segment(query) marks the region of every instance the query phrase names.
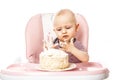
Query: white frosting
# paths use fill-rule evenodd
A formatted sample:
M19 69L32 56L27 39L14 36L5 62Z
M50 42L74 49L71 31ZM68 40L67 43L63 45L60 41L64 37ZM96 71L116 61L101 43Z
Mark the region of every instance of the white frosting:
M49 49L43 52L41 52L41 54L46 56L46 55L50 56L48 55L53 55L50 57L56 57L54 58L59 57L63 57L69 55L64 52L64 51L56 49Z
M40 64L41 68L48 69L63 69L69 67L68 54L63 51L56 49L50 49L46 51L41 53L40 56Z

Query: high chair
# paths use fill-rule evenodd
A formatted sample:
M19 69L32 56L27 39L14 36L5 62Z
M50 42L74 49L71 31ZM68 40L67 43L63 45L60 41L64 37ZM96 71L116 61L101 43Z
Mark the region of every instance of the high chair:
M109 70L101 65L102 64L94 62L82 63L77 63L76 66L77 66L75 69L66 71L59 72L55 72L41 71L36 69L36 68L38 65L39 59L39 55L43 49L43 39L44 41L46 34L47 36L48 31L52 31L52 26L53 28L52 22L54 18L55 14L53 13L44 13L42 14L38 14L32 17L31 18L28 22L26 28L25 32L26 46L26 56L28 60L29 63L12 64L5 69L3 70L1 70L1 79L4 80L23 80L21 79L28 80L54 80L58 79L65 80L103 80L107 78L109 74ZM76 14L75 13L77 22L79 25L79 29L76 35L76 38L81 42L87 52L88 50L88 42L89 32L88 25L85 19L82 15L78 14ZM53 31L52 34L56 37Z
M41 15L39 14L35 16L33 16L30 20L27 25L26 32L26 43L27 49L26 51L28 52L26 52L28 60L31 61L30 59L32 59L35 61L32 61L38 63L39 59L38 56L41 51L42 51L43 47L43 40L45 36L44 37L45 32L52 31L53 26L52 25L52 21L54 17L55 14L50 13L48 14L41 14ZM86 51L88 50L88 26L83 16L81 16L78 14L76 14L76 18L79 25L79 29L76 35L76 38L81 41L82 45L84 46ZM46 28L47 30L44 29Z

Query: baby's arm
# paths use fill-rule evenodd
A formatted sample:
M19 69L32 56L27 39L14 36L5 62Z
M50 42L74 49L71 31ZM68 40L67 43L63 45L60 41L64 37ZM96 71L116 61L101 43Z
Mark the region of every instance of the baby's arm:
M73 39L71 39L71 41L63 46L62 49L67 52L69 52L79 59L80 61L84 62L88 62L89 60L89 54L88 56L87 52L80 50L74 46L73 41Z
M69 50L69 51L81 61L84 62L88 62L89 60L89 55L86 53L88 52L82 51L73 46L71 46Z

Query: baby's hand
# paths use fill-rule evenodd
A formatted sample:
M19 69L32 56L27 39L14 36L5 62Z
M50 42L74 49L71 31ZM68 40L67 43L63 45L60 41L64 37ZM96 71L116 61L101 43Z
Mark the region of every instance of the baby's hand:
M61 49L65 51L70 52L72 47L74 47L74 46L73 42L74 38L70 38L72 39L68 42L69 41L60 42Z

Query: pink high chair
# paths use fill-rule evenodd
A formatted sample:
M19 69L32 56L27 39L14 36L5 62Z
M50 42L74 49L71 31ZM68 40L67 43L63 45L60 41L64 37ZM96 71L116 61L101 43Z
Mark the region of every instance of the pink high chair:
M54 80L58 79L65 80L103 80L107 78L109 74L109 70L101 65L101 64L94 62L83 63L79 63L75 64L76 66L76 67L70 70L66 70L58 72L42 71L37 69L38 65L39 67L38 60L39 62L39 57L38 57L41 51L43 51L43 40L46 33L44 32L46 31L50 31L51 28L52 30L52 21L54 17L55 14L51 13L46 13L42 14L38 14L32 17L29 21L27 25L25 33L26 43L26 55L29 63L24 63L12 64L5 69L1 70L0 75L1 79L4 80L23 80L21 79L28 80ZM89 35L88 27L87 23L83 16L79 15L81 14L76 14L77 23L79 24L79 30L76 35L76 38L81 41L82 45L84 46L86 51L88 51L88 33Z
M39 59L38 56L41 51L42 51L43 47L44 32L42 31L46 31L42 28L49 27L46 29L50 28L49 29L51 28L51 30L53 26L51 24L54 17L54 14L50 14L51 13L47 14L43 14L39 15L39 14L35 16L33 16L30 20L27 25L26 32L26 39L27 53L26 51L27 55L27 59L30 61L32 61L31 59L35 60L32 62L38 63ZM84 46L86 51L88 50L88 26L84 18L78 14L76 14L76 18L78 23L79 23L79 30L76 36L77 39L81 41L82 45ZM46 23L47 24L49 25L46 25L45 26L45 21L49 23Z

